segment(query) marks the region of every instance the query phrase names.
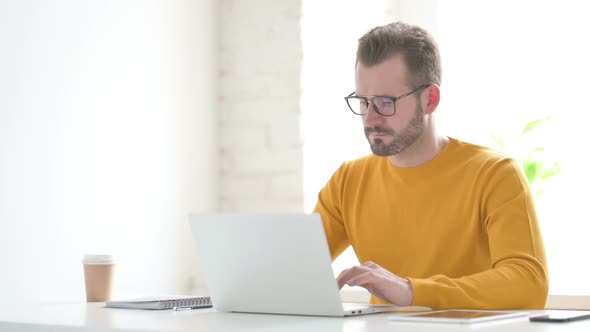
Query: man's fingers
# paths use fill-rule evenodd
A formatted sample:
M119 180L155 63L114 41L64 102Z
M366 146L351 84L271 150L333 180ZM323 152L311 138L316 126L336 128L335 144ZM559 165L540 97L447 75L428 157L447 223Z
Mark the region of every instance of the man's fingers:
M387 301L386 293L388 290L386 284L387 278L380 274L374 272L374 271L370 271L365 273L348 280L347 284L350 286L356 286L363 287L373 295L382 300Z
M348 280L347 284L352 287L356 286L365 288L367 291L381 299L385 298L381 294L379 287L379 279L382 279L382 276L379 275L369 271Z
M371 283L372 276L371 273L367 272L360 275L358 275L352 278L347 281L347 285L351 286L352 287L358 286L363 287Z
M350 270L352 269L347 269L345 270L344 270L338 275L337 280L338 286L340 290L346 283L346 282L350 277L349 278Z
M338 288L341 289L342 289L343 286L346 285L347 280L344 276L343 278L342 272L338 277L337 280Z
M403 280L399 277L386 269L371 261L369 261L359 266L355 266L349 269L345 270L339 275L337 279L340 290L344 285L348 284L350 286L363 286L357 283L362 279L354 280L356 278L367 273L373 275L372 281L377 280L378 276L386 279Z
M358 276L368 272L369 270L365 267L360 266L356 266L349 269L342 271L338 277L337 278L338 285L340 289L345 285L348 284L348 281Z
M411 288L407 279L404 279L381 267L377 264L373 262L367 262L362 265L351 268L342 272L337 279L340 289L345 285L362 287L368 290L372 295L385 301L401 305L411 305L413 296Z
M386 277L390 277L399 278L399 277L388 270L375 263L371 261L368 261L361 265L375 271L376 272Z

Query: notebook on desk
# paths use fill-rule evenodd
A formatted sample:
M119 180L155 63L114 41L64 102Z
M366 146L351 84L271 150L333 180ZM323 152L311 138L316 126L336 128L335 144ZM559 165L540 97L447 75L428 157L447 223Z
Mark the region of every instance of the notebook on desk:
M105 307L110 308L137 309L155 310L180 309L189 309L208 308L212 307L211 300L209 296L181 296L176 295L172 296L167 296L149 297L126 300L112 301L105 302Z
M400 307L389 305L343 304L331 265L331 259L322 223L319 214L201 214L191 216L191 226L196 244L200 266L203 270L214 308L221 311L284 314L324 316L350 316L392 311L423 311L431 309L423 307Z

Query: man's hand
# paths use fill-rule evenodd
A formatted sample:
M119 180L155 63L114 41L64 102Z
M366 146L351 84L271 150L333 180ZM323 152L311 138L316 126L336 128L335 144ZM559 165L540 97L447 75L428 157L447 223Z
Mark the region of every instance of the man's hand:
M397 276L373 262L367 262L361 265L353 267L344 271L338 276L337 281L340 289L345 285L362 287L366 289L375 296L385 301L401 306L408 306L412 304L413 300L413 292L409 280Z

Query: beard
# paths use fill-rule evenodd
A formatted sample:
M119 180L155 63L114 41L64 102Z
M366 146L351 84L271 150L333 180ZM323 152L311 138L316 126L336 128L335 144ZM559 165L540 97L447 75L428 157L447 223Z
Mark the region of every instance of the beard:
M417 105L414 116L407 127L398 132L388 128L382 127L365 127L365 134L372 150L373 154L386 157L398 154L414 143L422 134L425 128L425 116L421 105ZM393 137L392 141L388 145L381 138L375 138L372 143L368 135L375 132L376 133L382 133Z

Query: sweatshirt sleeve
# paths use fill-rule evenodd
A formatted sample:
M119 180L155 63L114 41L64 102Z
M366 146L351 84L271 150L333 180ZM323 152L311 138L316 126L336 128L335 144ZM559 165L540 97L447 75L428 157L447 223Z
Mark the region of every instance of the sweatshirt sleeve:
M342 191L342 187L347 171L347 164L343 163L340 167L332 176L328 182L320 192L318 196L318 200L314 212L320 214L323 224L325 233L329 247L332 260L333 261L350 245L343 221L343 217L341 209Z
M482 220L483 226L488 235L491 260L490 268L482 272L457 278L452 278L442 275L435 275L425 279L409 278L414 294L414 305L426 306L434 308L497 309L541 309L545 307L548 291L548 275L544 247L531 193L526 178L516 162L511 159L503 159L498 161L490 168L489 179L482 196Z

